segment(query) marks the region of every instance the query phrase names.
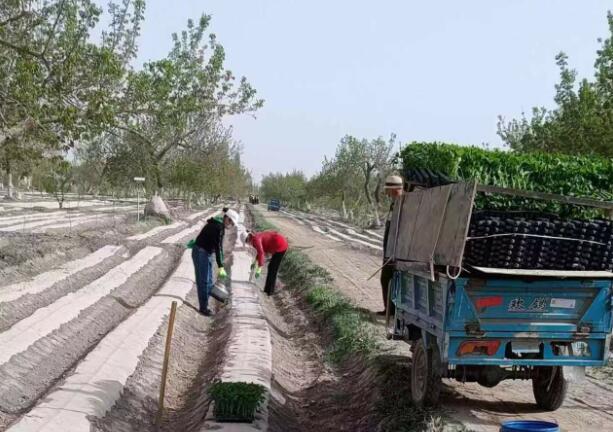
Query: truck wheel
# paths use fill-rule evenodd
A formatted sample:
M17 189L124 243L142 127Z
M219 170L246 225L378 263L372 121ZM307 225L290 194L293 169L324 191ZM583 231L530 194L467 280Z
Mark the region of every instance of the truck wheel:
M568 383L564 376L563 368L559 366L553 367L535 367L535 375L532 379L534 397L538 406L543 409L550 411L554 411L561 407L564 401L568 387Z
M419 408L436 405L438 402L442 385L441 375L440 356L436 344L433 344L426 350L422 341L418 340L413 342L414 350L412 358L411 379L411 395L414 405Z

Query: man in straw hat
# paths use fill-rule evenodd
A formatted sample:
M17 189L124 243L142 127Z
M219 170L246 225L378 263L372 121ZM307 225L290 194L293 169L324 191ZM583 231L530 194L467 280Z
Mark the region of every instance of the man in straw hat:
M392 200L387 218L386 219L383 243L384 256L383 259L383 266L381 270L381 280L382 296L385 309L377 314L386 316L388 303L388 291L391 280L393 276L393 264L389 262L389 257L386 256L386 252L390 226L393 209L397 198L402 197L404 183L402 177L395 175L391 175L386 178L384 188L386 195ZM394 315L394 305L390 303L390 315Z

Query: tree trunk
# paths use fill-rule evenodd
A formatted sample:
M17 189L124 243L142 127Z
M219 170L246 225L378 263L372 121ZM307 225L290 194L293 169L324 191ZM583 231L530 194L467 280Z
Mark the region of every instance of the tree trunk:
M377 181L374 193L374 199L377 206L378 208L380 205L380 195L382 180L381 174L377 174Z
M381 226L381 224L378 212L377 205L372 198L370 190L370 185L369 185L372 173L375 167L367 162L365 172L364 171L365 176L364 190L365 192L366 198L371 208L372 213L373 217L373 226L377 228Z
M342 217L345 221L348 217L346 205L346 195L344 189L341 193L341 201L342 213Z
M377 174L377 181L374 193L374 201L373 208L375 217L374 224L377 228L381 226L381 222L379 213L380 203L380 193L382 181L382 178L380 174Z
M372 205L372 200L369 186L372 170L372 168L368 165L365 170L364 175L365 173L365 179L364 186L363 186L366 198L369 204Z
M13 179L11 170L10 165L9 165L7 169L8 173L8 198L13 199L14 197L14 190Z

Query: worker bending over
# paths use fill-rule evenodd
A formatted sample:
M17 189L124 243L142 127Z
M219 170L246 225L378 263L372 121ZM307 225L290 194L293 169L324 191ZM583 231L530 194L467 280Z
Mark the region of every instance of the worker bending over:
M218 268L218 277L222 279L227 276L224 268L223 241L225 233L225 229L237 225L240 217L236 211L229 209L222 216L210 217L195 240L187 244L192 247L192 257L194 265L199 303L199 312L206 316L210 316L211 312L208 307L208 302L211 291L213 287L213 256L215 256Z
M273 231L267 231L265 232L245 232L241 233L241 239L244 244L249 245L255 248L257 253L256 260L252 266L255 267L255 277L258 278L261 274L261 270L265 262L265 255L272 255L268 267L264 292L269 296L273 294L276 286L277 274L282 260L288 248L288 243L285 237L278 233Z

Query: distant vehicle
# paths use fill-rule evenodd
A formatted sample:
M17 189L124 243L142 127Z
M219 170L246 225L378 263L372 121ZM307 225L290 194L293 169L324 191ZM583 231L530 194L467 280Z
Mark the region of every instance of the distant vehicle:
M268 204L268 211L279 211L281 207L280 201L277 199L271 199Z

